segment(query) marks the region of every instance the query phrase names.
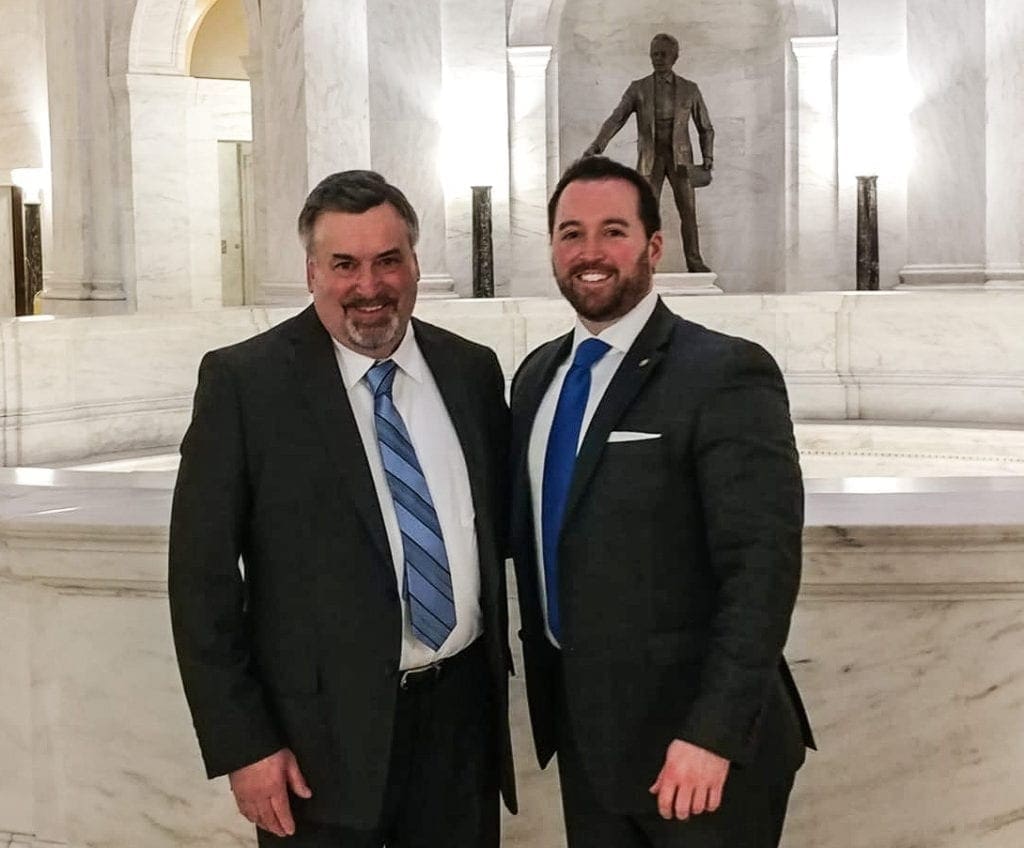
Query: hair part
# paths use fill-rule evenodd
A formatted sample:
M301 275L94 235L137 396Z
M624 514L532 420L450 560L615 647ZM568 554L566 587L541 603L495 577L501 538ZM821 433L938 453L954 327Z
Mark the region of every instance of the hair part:
M567 186L574 181L595 181L618 179L628 182L635 187L638 193L638 215L643 225L646 237L650 239L655 233L661 230L661 220L658 202L648 181L633 168L603 156L588 156L575 161L566 169L553 192L548 204L548 226L549 238L553 235L556 209L561 196Z
M353 214L360 214L385 203L390 204L407 225L410 246L414 248L418 240L419 226L417 214L402 191L389 183L379 173L369 170L349 170L332 174L325 178L310 192L298 217L297 229L308 256L312 250L313 231L317 220L326 212L339 212Z

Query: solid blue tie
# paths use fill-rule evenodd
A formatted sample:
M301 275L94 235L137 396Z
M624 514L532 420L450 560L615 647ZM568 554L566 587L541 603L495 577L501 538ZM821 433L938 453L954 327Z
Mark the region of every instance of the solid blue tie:
M397 365L391 359L377 363L369 369L365 378L374 395L375 425L382 462L392 495L402 539L405 580L403 589L408 605L412 630L419 641L435 650L441 646L455 627L456 617L450 571L441 529L427 484L404 422L393 402L392 391Z
M561 388L546 448L542 489L542 542L549 629L556 640L561 641L557 553L566 502L573 475L582 421L589 394L591 381L591 368L609 349L609 344L591 337L579 345Z

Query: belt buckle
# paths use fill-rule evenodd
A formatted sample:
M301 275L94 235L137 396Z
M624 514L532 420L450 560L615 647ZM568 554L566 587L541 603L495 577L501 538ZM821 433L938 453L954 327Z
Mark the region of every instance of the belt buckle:
M399 685L401 690L408 690L411 681L420 676L429 672L433 672L433 678L435 681L440 674L442 662L440 659L425 666L407 670L402 673Z

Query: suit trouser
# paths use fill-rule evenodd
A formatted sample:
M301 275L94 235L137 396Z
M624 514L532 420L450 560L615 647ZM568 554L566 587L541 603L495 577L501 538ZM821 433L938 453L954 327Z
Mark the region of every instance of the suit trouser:
M479 640L443 665L439 675L427 671L412 678L407 689L399 688L387 785L380 827L370 831L298 821L294 837L281 838L260 829L258 845L279 848L433 848L497 848L499 841L497 739L483 639Z
M655 136L655 158L651 174L647 178L659 202L664 179L668 178L680 219L680 230L685 260L689 271L702 271L707 269L701 255L695 205L695 191L685 168L675 165L671 127L658 127Z
M628 815L612 812L602 802L593 788L584 766L584 756L573 736L563 695L558 708L558 764L568 848L776 848L779 843L794 775L790 774L772 783L766 783L764 776L732 766L724 788L722 804L716 812L697 815L683 821L662 819L657 811L656 798L652 794L649 814ZM648 785L653 784L658 775L652 774Z

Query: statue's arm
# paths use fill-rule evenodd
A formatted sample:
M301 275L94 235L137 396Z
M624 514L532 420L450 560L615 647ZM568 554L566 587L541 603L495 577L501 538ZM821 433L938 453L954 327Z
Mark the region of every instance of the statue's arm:
M635 90L636 86L631 84L624 93L619 103L608 118L602 125L595 139L584 151L584 156L601 154L606 146L622 127L637 107L637 100Z
M700 148L702 153L703 165L709 169L713 167L714 151L714 129L704 100L698 87L691 108L691 115L697 130Z

